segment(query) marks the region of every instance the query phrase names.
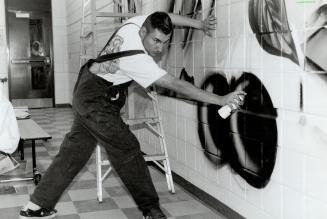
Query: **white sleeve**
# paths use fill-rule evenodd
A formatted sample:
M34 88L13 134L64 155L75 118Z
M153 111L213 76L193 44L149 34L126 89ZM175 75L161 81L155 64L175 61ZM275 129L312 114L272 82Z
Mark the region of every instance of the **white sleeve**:
M124 57L120 58L120 70L129 77L135 81L140 85L145 88L149 86L164 75L168 73L167 72L159 67L154 61L152 57L146 54L140 54L131 56L127 57Z

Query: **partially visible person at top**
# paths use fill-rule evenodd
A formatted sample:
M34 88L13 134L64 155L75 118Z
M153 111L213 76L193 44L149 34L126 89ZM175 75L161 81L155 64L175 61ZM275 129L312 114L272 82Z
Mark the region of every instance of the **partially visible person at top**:
M74 89L73 102L73 108L75 116L70 132L66 135L58 153L33 193L30 197L30 201L20 212L20 219L39 218L53 218L57 212L54 208L62 194L89 159L98 142L106 150L111 163L146 219L162 219L166 218L159 206L159 199L140 149L139 142L124 122L120 116L120 110L125 102L125 92L129 84L134 81L145 89L151 85L155 85L172 90L194 100L222 106L228 104L233 104L238 108L243 102L245 91L235 91L225 96L220 96L200 89L187 82L178 79L159 67L157 63L166 51L170 40L174 25L187 26L202 30L207 34L216 27L216 19L213 15L202 21L196 20L173 14L168 14L164 12L156 12L148 16L140 16L129 19L124 24L111 38L97 59L88 61L81 69Z

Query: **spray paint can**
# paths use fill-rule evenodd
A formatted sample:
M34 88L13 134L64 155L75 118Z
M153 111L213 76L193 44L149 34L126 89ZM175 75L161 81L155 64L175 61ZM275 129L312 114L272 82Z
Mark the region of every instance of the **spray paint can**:
M234 109L235 111L237 108L237 106L236 105L232 103L233 104L229 104L222 107L218 110L218 114L224 119L225 119L231 115ZM243 96L239 95L239 97L241 100L242 102L243 100Z

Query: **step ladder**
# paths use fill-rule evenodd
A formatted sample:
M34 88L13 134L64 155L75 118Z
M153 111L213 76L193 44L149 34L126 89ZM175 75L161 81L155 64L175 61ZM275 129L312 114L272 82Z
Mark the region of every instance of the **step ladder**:
M97 57L98 53L97 46L97 35L98 29L97 25L106 23L105 20L98 21L98 18L126 18L135 16L139 14L124 12L122 10L119 12L98 12L99 10L96 5L96 0L83 0L83 6L81 26L80 53L80 68L88 59ZM159 108L157 94L154 87L146 92L151 100L154 116L149 118L127 119L126 123L131 126L137 126L142 124L152 132L155 136L159 138L160 146L160 154L143 155L146 162L154 162L160 169L164 171L166 178L168 189L173 195L175 191L168 155L164 133ZM96 145L96 158L97 192L97 197L100 204L103 200L103 183L112 170L109 160L102 160L101 153L101 145ZM112 3L119 7L124 8L123 3L127 0L117 1L113 0ZM87 52L86 43L91 40L90 46L92 46L91 50L91 54ZM140 1L135 0L135 8L140 11ZM87 14L87 8L89 8L89 12ZM107 167L106 171L103 167Z

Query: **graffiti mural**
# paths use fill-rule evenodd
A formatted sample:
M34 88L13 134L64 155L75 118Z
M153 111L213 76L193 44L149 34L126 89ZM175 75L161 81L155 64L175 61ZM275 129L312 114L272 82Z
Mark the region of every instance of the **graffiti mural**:
M239 79L235 80L235 77L229 84L226 78L220 73L214 73L205 80L201 88L219 95L224 95L234 90L239 86L246 81L248 84L244 89L247 94L244 105L241 110L228 119L223 119L216 113L220 106L199 104L198 111L199 124L198 128L200 139L206 155L210 161L219 164L224 164L229 163L233 170L241 176L251 185L257 188L263 188L268 183L275 164L277 149L277 128L276 121L277 113L270 98L268 91L258 78L253 74L244 72ZM206 131L207 124L209 132Z
M248 17L246 21L245 30L248 35L242 34L230 36L231 29L240 28L232 25L230 21L226 22L229 28L219 27L224 33L218 33L219 37L213 38L217 41L219 50L211 53L210 49L215 50L214 45L202 49L205 57L209 54L219 53L218 68L204 66L204 73L192 68L194 62L199 61L194 58L196 53L194 44L206 40L195 30L183 27L177 27L174 31L168 56L173 56L180 61L170 66L174 71L175 76L215 94L224 95L236 89L246 82L247 86L244 89L247 93L244 105L241 110L226 119L222 119L217 112L220 106L197 103L198 136L208 162L213 163L217 170L223 166L228 165L251 186L257 188L262 188L266 187L272 176L275 167L281 134L277 124L279 117L279 111L288 110L296 112L305 112L326 115L327 100L319 98L312 98L327 92L327 61L327 50L323 49L327 44L327 2L318 0L307 7L306 21L301 23L298 19L301 14L296 3L283 0L250 0L243 4ZM214 11L217 17L235 20L236 14L242 11L238 9L232 11L228 9L236 5L223 5L219 7L227 9L218 11L218 1L194 0L171 0L161 4L162 10L188 16L200 20L204 19ZM176 98L185 99L175 93L162 90L160 94ZM306 119L299 121L300 129L306 127ZM326 139L327 134L321 131L321 139ZM238 63L243 60L247 61L243 66ZM305 23L303 27L298 26Z
M277 112L273 104L269 94L266 88L259 79L253 73L243 73L242 76L231 87L233 91L238 86L245 81L249 83L244 89L247 94L244 105L242 110L233 115L230 120L232 134L231 132L232 145L230 153L230 161L231 167L251 185L257 188L263 188L269 181L275 165L277 149L277 123L276 125Z
M305 54L307 63L306 70L314 69L318 71L327 71L327 62L326 64L327 56L327 51L319 49L327 45L327 28L326 30L327 22L327 3L322 5L321 5L312 13L311 17L308 22L308 25L312 27L318 27L318 29L314 31L310 36L310 33L306 41L306 50Z
M199 136L202 146L205 150L205 154L208 159L212 162L219 164L226 164L229 160L229 149L231 144L231 140L229 136L230 126L229 121L221 118L217 113L217 112L220 107L216 105L206 105L198 102L198 130ZM231 90L228 82L223 73L219 72L215 72L208 76L201 87L204 90L220 95L226 95ZM208 130L206 130L206 124L208 124Z
M309 31L304 42L297 42L300 49L297 51L292 34L289 24L287 17L287 12L284 0L249 0L249 20L252 30L256 35L258 41L262 48L269 53L280 56L286 57L300 65L299 60L298 53L304 53L304 62L307 67L306 70L327 71L327 66L326 62L327 54L325 50L320 51L319 48L327 44L327 32L326 28L327 20L327 3L321 3L310 15L306 22L309 29ZM304 43L305 45L305 53L304 51Z
M264 50L271 54L286 57L293 61L293 62L298 63L298 58L295 50L295 46L292 37L287 18L287 15L284 0L249 0L249 21L252 29L255 34L257 39Z

